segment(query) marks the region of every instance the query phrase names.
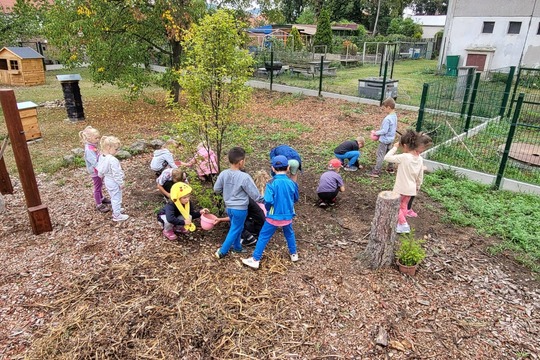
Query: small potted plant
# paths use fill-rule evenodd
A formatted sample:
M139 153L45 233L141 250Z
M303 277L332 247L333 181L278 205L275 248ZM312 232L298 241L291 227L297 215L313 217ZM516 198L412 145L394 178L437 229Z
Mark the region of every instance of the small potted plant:
M424 241L419 239L415 239L414 232L411 228L411 232L407 234L402 234L400 237L400 245L396 253L397 261L398 266L400 271L411 276L415 275L415 273L419 263L426 257L426 253L422 246Z

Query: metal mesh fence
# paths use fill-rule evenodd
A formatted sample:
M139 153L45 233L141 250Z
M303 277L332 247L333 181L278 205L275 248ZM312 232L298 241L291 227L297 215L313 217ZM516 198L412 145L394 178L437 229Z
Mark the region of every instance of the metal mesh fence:
M483 75L483 80L479 74L474 75L470 73L456 78L446 78L439 82L429 84L420 114L417 129L428 132L434 140L434 146L428 154L428 158L435 161L472 170L517 180L540 186L540 94L528 91L520 108L516 107L519 96L515 98L512 117L507 117L510 107L509 97L512 83L517 78L507 69L499 69ZM518 89L525 88L519 84Z

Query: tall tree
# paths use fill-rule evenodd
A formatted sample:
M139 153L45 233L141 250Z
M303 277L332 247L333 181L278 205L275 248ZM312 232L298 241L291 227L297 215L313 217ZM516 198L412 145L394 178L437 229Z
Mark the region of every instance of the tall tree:
M380 16L381 2L383 0L378 0L377 3L376 15L374 24L373 29L372 35L375 36L377 33L377 29L378 21Z
M395 18L391 20L391 21L389 26L387 30L387 35L394 34L398 34L407 36L407 37L420 39L422 36L423 30L421 25L416 23L410 18L405 19L401 18Z
M206 8L203 0L92 0L57 0L48 15L46 21L47 38L59 51L59 55L65 64L74 66L84 62L89 62L93 80L99 83L110 83L129 90L130 94L136 95L151 82L154 76L147 66L156 58L166 59L166 64L173 70L179 69L181 60L184 31L194 21L202 15ZM169 74L165 74L165 87L171 90L174 102L178 101L179 93L179 84Z
M39 38L42 33L42 25L45 13L48 7L48 2L43 0L17 0L12 8L0 8L0 40L0 46L11 46L18 45L19 42L25 42Z
M186 56L185 67L177 73L178 78L186 98L186 107L181 109L184 119L181 123L184 130L216 151L219 165L223 148L223 143L235 122L235 116L238 112L249 100L250 88L244 84L252 73L253 59L245 48L247 39L241 26L230 13L224 10L219 10L213 15L208 15L201 21L200 25L194 24L186 35L184 45L186 49Z
M296 20L297 25L298 24L316 24L316 18L315 13L312 9L311 7L305 7L300 15Z
M274 0L277 3L279 3L279 7L283 14L287 23L297 23L298 18L304 10L307 7L315 1L307 0ZM267 2L272 0L260 0L261 3Z
M320 12L317 23L317 28L316 32L314 36L313 45L315 46L326 45L327 52L332 52L332 36L333 38L330 20L330 15L328 9L324 8Z
M412 0L412 5L414 5L417 14L426 15L445 15L447 11L448 0Z

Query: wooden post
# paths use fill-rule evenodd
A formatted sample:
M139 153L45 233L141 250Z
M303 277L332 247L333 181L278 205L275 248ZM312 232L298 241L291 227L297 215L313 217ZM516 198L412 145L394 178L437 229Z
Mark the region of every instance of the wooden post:
M48 211L46 206L42 205L36 180L22 124L13 90L9 89L0 89L0 102L2 107L7 128L19 174L21 183L25 197L33 233L37 235L48 231L52 231L52 227Z
M384 191L379 193L376 203L375 214L371 226L371 231L369 241L366 249L363 255L368 268L375 269L385 266L389 266L394 262L397 218L400 202L400 194L389 191Z
M7 194L13 194L13 187L5 164L4 157L4 153L8 142L8 138L6 137L3 142L0 148L0 194L4 195Z

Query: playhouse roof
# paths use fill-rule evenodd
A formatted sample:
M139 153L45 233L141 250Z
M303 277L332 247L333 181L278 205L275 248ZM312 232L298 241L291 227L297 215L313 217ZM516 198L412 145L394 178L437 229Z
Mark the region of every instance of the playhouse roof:
M1 53L5 50L6 50L10 52L16 56L22 59L33 59L44 58L43 56L31 48L27 47L5 47L0 50L0 54Z

